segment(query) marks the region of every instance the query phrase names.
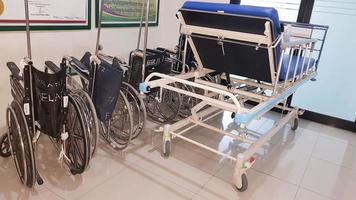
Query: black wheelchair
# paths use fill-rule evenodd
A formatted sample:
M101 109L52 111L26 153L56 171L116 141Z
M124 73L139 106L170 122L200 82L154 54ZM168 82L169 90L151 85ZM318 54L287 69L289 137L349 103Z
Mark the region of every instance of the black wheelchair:
M151 89L146 95L144 99L148 115L150 119L159 123L166 123L175 122L185 118L191 115L191 109L201 101L193 97L181 94L173 91L160 88ZM196 67L196 62L192 53L191 49L188 49L185 53L183 50L186 44L184 36L179 37L179 43L174 51L163 48L151 49L147 49L146 55L145 78L151 74L156 72L169 75L175 75L193 71ZM139 85L142 79L143 54L143 50L135 50L130 53L130 84L139 90ZM180 83L172 83L171 86L195 93L201 94L205 92L194 87ZM220 82L220 74L216 73L214 74L208 74L201 79L211 82ZM156 78L152 78L153 81Z
M88 52L79 60L74 57L67 56L63 58L62 65L68 66L68 77L70 77L69 85L77 90L82 91L93 100L93 108L95 108L100 125L100 132L104 141L116 150L123 150L130 144L131 140L137 137L142 132L146 118L146 110L143 101L140 97L138 91L125 81L125 78L127 69L121 61L116 58L112 58L101 56L100 58ZM46 66L52 69L54 64L50 62L46 62Z
M83 173L87 168L96 146L95 131L91 129L95 119L90 113L94 111L87 105L88 101L78 92L72 91L67 88L67 66L62 64L56 73L51 74L37 70L33 65L32 61L27 61L22 73L17 65L12 62L7 63L7 66L11 72L10 78L11 92L14 99L8 107L6 111L7 133L1 137L0 144L0 155L4 157L8 157L12 155L21 182L28 187L32 187L37 183L40 185L44 183L38 172L36 166L35 151L37 143L42 133L48 135L59 151L59 158L67 169L74 175Z

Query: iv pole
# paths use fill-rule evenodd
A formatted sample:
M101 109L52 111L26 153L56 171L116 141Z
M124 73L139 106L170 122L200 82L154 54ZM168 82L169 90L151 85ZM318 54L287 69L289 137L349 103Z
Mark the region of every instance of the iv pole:
M26 29L27 43L27 47L28 59L31 60L32 60L31 43L30 32L30 28L29 11L29 7L28 0L24 0L25 7Z

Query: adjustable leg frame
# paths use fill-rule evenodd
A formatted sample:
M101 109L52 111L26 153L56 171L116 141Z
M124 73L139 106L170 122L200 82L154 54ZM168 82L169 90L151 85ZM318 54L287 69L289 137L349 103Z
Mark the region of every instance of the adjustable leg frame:
M188 95L202 101L191 109L191 116L184 119L171 125L164 125L163 139L164 145L163 151L165 156L169 156L171 149L171 141L176 137L236 162L235 171L233 177L233 182L238 190L243 191L247 189L247 184L246 171L254 164L255 160L253 156L259 148L267 142L286 124L290 121L294 119L294 124L291 129L296 129L298 116L301 112L298 108L292 109L281 104L302 85L309 80L315 77L317 73L312 73L303 79L295 83L287 89L275 96L268 96L233 88L229 90L224 86L212 83L206 83L199 78L212 71L204 69L199 72L191 72L175 76L170 76L158 73L153 73L147 77L146 82L140 85L141 91L146 92L153 88L159 87L176 92L182 95ZM236 157L217 150L186 137L183 134L197 126L203 127L232 138L236 141L250 145L244 152L239 153ZM285 116L275 123L274 127L270 129L267 133L261 134L251 131L246 128L251 121L259 118L275 107L280 108L289 112ZM205 123L225 111L231 112L238 130L239 134L234 134ZM170 83L179 83L203 90L205 91L204 95L194 93L171 86ZM259 102L258 105L250 109L244 108L244 102L249 101ZM149 81L154 77L159 79ZM192 78L196 81L187 81ZM249 138L249 134L253 136Z
M187 25L180 11L177 15L181 22L182 34L185 34L193 52L198 65L197 70L173 76L157 73L150 74L140 86L141 92L146 93L155 87L168 90L197 99L200 102L191 109L191 116L171 125L165 125L163 136L164 147L163 151L165 156L169 156L171 149L171 141L176 137L236 162L233 178L234 185L240 191L244 191L248 188L246 172L255 162L254 154L290 121L293 120L292 130L296 130L298 126L298 116L303 112L296 108L289 108L286 104L288 97L295 93L298 88L317 76L317 63L312 62L313 51L319 61L327 30L327 27L315 25L289 24L310 33L307 38L292 34L296 38L290 41L284 41L283 37L284 33L274 41L270 40L272 33L268 22L265 23L265 35L254 35L211 28ZM218 39L219 44L224 42L228 43L232 41L220 39L223 34L232 39L250 42L262 42L265 46L258 45L255 49L264 48L268 51L269 67L272 81L268 82L246 79L233 75L229 76L231 83L228 87L203 80L202 77L215 71L204 68L203 63L192 38L193 33L197 37L202 35L212 36ZM243 151L234 156L217 150L186 137L184 133L197 126L209 129L220 134L231 137L236 141L246 144L247 148ZM278 108L288 113L276 122L273 127L265 133L261 134L247 129L248 124L255 119L258 119L274 108ZM238 134L234 134L207 124L205 122L225 111L231 112ZM174 87L173 83L182 84L205 93L200 94ZM323 39L312 38L312 32L317 29L324 33ZM281 56L278 61L274 61L273 52L280 45ZM257 105L249 109L244 106L246 101L258 103ZM314 46L319 40L322 44L319 49ZM282 75L282 67L287 66L286 74ZM289 51L289 59L285 61L283 57ZM301 63L302 69L298 70Z

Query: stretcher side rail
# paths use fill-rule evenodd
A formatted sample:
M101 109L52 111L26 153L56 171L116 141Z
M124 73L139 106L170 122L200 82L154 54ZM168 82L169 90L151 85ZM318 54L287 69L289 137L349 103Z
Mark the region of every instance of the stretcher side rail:
M240 190L244 190L244 177L248 169L253 165L255 160L254 155L259 149L290 121L293 120L292 130L295 130L298 125L298 117L303 111L296 107L291 109L286 103L289 96L293 94L303 85L317 76L317 66L319 62L325 40L328 27L324 26L287 23L288 27L280 33L276 33L275 20L270 20L260 16L256 17L236 15L231 13L195 10L182 8L177 15L181 25L181 34L185 35L186 39L183 53L185 58L188 44L193 52L197 65L197 70L173 76L157 73L150 74L140 86L141 92L145 93L154 88L161 88L202 100L191 109L191 116L171 125L165 125L163 132L163 151L165 155L169 155L170 141L176 137L236 162L233 178L234 185ZM232 138L234 142L246 145L246 149L234 156L229 153L219 151L183 135L189 130L197 126L202 127ZM265 133L259 135L248 129L248 125L254 120L258 120L271 110L276 107L288 112L282 117ZM216 21L209 28L203 20L208 20L204 16L221 18L222 15L227 15L232 23L237 16L241 20L249 17L259 20L260 26L258 30L244 32L246 27L225 27ZM237 133L232 133L227 130L223 130L208 124L208 120L225 111L232 112L233 124ZM223 73L225 77L229 76L229 86L206 81L202 78L208 71ZM250 72L239 73L249 67L257 59L266 59L261 62L256 61L254 70L264 68L262 72L268 77L261 79L257 76L249 77ZM174 86L172 83L177 83L203 90L203 94L194 93ZM244 59L247 54L255 60L250 59L251 63L239 62L231 63L236 57ZM207 9L209 3L188 2L193 5L202 4L201 9ZM258 104L252 107L245 107L245 102L251 100ZM189 21L196 12L199 17L199 23ZM321 38L313 36L314 30L322 31ZM220 8L225 5L210 3ZM242 88L251 86L252 90ZM154 81L153 77L160 77ZM217 56L211 59L210 55ZM183 67L186 64L183 58ZM210 66L214 63L218 66ZM239 51L236 54L233 50Z

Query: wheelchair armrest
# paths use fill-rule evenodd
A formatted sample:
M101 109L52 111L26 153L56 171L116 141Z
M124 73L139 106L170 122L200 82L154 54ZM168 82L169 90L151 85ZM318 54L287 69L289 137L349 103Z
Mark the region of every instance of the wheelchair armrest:
M14 77L19 80L22 80L22 76L20 74L20 70L18 66L13 62L9 62L8 61L7 66L9 69L13 77Z
M89 66L84 65L83 63L76 58L74 57L70 57L72 58L71 63L75 65L80 71L87 71L89 70Z
M51 61L46 61L45 63L46 67L52 71L52 72L56 73L60 71L60 68L55 64Z

